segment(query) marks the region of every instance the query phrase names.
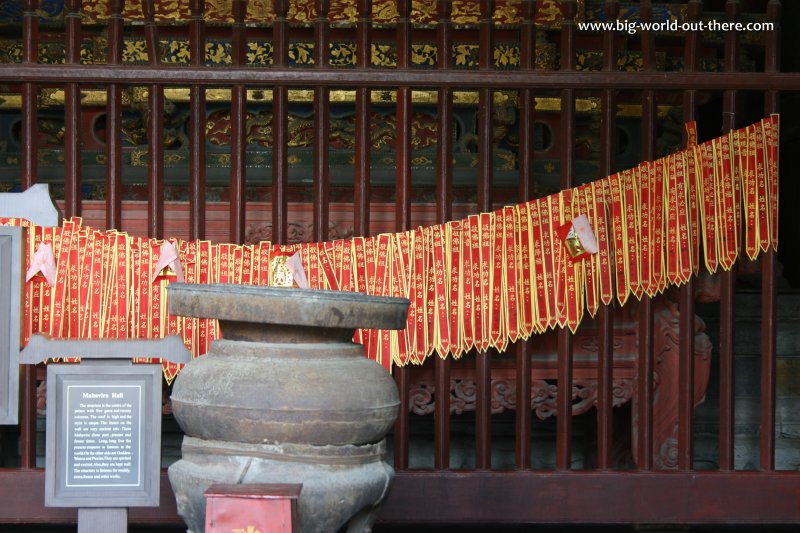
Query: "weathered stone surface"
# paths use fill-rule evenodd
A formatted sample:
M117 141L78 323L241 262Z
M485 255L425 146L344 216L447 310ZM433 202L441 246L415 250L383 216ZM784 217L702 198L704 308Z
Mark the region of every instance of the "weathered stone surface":
M321 328L350 329L362 328L377 329L399 329L405 326L409 301L399 298L369 296L362 293L339 291L323 291L311 289L218 284L202 285L175 283L169 286L169 302L170 314L218 319L224 321L254 323L265 325L301 326Z
M190 532L197 533L204 530L205 518L204 492L213 483L285 483L289 480L303 485L298 504L299 531L324 533L337 531L359 512L375 510L386 494L394 475L393 469L382 460L385 452L384 444L364 446L329 447L285 445L256 445L197 439L186 437L182 449L183 459L169 468L171 485L184 487L181 493L176 495L179 513L184 517Z
M399 411L399 397L393 380L379 364L363 357L363 348L350 342L356 327L395 329L405 326L408 300L376 297L353 293L225 285L206 286L175 284L169 287L170 313L219 319L224 340L214 341L208 354L189 363L177 378L171 395L174 416L185 433L181 459L168 468L179 511L193 533L202 533L205 522L205 490L214 483L303 483L298 503L299 532L335 532L350 521L350 532L370 531L374 511L385 496L394 472L383 460L385 453L384 439Z
M222 340L215 343L209 356L198 359L185 368L172 393L172 406L175 415L186 435L209 439L235 440L249 443L290 442L323 445L365 444L378 441L390 430L398 411L399 399L392 377L379 365L364 358L362 347L351 344L282 344L234 342Z

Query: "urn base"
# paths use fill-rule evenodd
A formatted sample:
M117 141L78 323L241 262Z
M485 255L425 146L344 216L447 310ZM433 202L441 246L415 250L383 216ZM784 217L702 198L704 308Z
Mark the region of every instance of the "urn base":
M178 511L186 523L190 533L202 533L205 529L205 502L204 493L212 484L302 483L303 487L298 502L299 533L327 533L336 531L349 522L348 533L370 532L377 507L384 498L394 476L394 471L383 459L385 455L385 441L369 445L321 446L290 444L252 444L187 437L183 440L182 459L170 466L169 477L177 502Z

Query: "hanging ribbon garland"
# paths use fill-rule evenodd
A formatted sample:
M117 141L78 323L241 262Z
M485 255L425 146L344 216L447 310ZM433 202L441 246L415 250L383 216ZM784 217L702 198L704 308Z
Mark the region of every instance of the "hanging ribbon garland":
M240 283L270 286L284 282L277 268L297 252L311 289L346 290L409 298L411 305L405 331L358 331L353 340L364 344L367 356L386 366L422 363L430 354L459 357L470 350L505 349L509 343L560 325L575 331L586 311L593 316L601 305L659 294L669 286L682 284L698 271L701 258L709 272L732 267L742 248L750 259L778 245L778 115L698 145L694 125L687 125L689 148L591 183L518 205L438 225L397 233L330 242L283 246L263 242L253 245L213 244L207 241L157 240L83 227L80 217L65 221L60 228L36 227L21 219L0 219L1 224L29 227L27 258L32 272L26 287L24 341L39 331L57 337L105 338L150 337L179 334L194 356L205 354L220 331L215 320L171 316L167 312L167 285L180 275L189 283ZM36 270L45 244L56 263L54 285ZM171 382L180 368L165 362L164 376Z

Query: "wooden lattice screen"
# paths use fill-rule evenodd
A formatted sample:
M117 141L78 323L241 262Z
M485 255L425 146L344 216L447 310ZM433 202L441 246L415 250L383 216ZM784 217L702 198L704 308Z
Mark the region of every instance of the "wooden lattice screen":
M85 215L106 228L137 228L158 239L170 231L192 239L209 239L212 227L225 227L229 243L246 241L249 221L262 220L273 243L289 242L291 221L309 213L313 241L329 240L333 208L345 208L353 236L407 230L422 222L439 223L546 193L540 170L542 135L550 135L551 186L569 189L587 172L581 161L594 158L593 179L620 171L620 153L639 145L636 160L657 159L664 112L677 109L676 123L697 120L702 103L721 96L723 131L744 125L744 94L759 94L765 115L778 112L779 92L800 90L800 77L779 72L781 2L759 2L755 20L775 25L746 43L760 68L740 64L745 34L729 31L710 46L699 30L667 34L582 31L577 23L633 15L640 20L748 20L739 1L724 1L725 13L704 13L704 2L662 5L560 0L397 2L359 1L266 2L268 17L255 22L250 18L261 3L233 0L223 23L204 22L217 3L190 0L184 22L175 25L153 1L107 1L108 15L95 18L97 2L64 1L62 17L53 24L37 1L26 0L21 18L20 58L0 65L0 82L19 99L20 185L23 189L43 180L43 94L59 93L63 124L63 169L53 181L62 186L65 217ZM565 329L555 333L549 363L542 363L538 337L516 343L505 357L474 353L460 362L432 357L425 369L395 368L403 408L394 430L393 464L399 474L380 519L388 523L695 523L799 523L796 472L775 471L776 361L776 254L769 251L760 264L760 454L756 472L735 469L734 438L735 270L720 273L719 410L718 469L694 471L696 278L677 290L675 407L677 428L669 471L663 471L653 412L659 390L656 315L662 304L646 298L626 317L602 307L590 335L595 347L590 365L576 359L576 337ZM74 522L74 511L42 506L43 472L37 468L36 402L41 370L27 365L22 372L19 465L0 468L0 522ZM636 335L627 377L637 399L633 414L637 429L631 465L620 465L615 420L615 330L629 326ZM448 399L456 375L468 375L474 420L468 470L452 463L455 408L450 400L429 403L430 416L414 414L415 384L427 378L429 396ZM222 202L210 198L209 100L220 88L230 94L226 163L213 174L225 193ZM547 470L533 469L541 449L533 430L534 381L545 379L554 387L555 440L553 464ZM168 184L177 182L170 161L168 94L179 89L186 94L185 151L177 183L187 191L184 203L166 203ZM597 384L589 403L596 428L584 470L573 471L576 372ZM82 101L87 92L101 93L104 103L103 177L88 173L82 155L90 134ZM513 464L497 468L496 386L500 377L514 383ZM126 136L133 88L139 88L143 138L137 145L144 196L128 199L131 147ZM289 121L304 93L310 175L294 179L295 137ZM375 160L375 107L391 127L390 180L381 182ZM422 178L416 119L422 95L429 100L431 179ZM158 510L132 510L132 522L179 524L166 476ZM344 177L333 175L338 117L347 106L350 162ZM514 101L513 134L501 148L495 140L509 124L498 121L496 101ZM637 137L620 146L620 117L633 106ZM590 156L583 154L583 105L595 108ZM252 128L257 117L269 131L268 149L255 154ZM63 56L53 65L40 42L62 40ZM132 41L143 42L147 64L127 59ZM208 49L221 41L225 64L211 65ZM86 60L88 39L103 39L103 51ZM180 65L166 60L172 44L185 52ZM102 201L83 199L87 184L102 190ZM261 185L268 193L257 202L248 200L249 189ZM167 218L177 204L188 214L179 224ZM497 168L500 152L514 156L510 169ZM258 64L257 43L269 43L269 57ZM415 468L414 453L432 453L424 468ZM548 104L556 106L545 129L540 124ZM269 164L253 164L253 155L269 156ZM714 58L717 72L707 72L706 58ZM462 114L464 94L474 111ZM134 214L146 210L145 224L137 223ZM436 50L429 60L419 59L424 50ZM346 52L352 58L342 67L338 60ZM265 112L254 118L253 104ZM468 164L455 164L466 153Z

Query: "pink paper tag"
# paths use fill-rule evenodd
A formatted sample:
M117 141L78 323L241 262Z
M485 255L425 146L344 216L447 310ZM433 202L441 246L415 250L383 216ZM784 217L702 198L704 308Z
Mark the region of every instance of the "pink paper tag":
M286 264L295 282L299 288L309 288L308 282L302 264L300 256L300 252L297 252L286 260Z
M168 241L165 241L160 248L159 259L153 272L151 278L151 283L155 282L156 279L164 268L169 266L173 271L175 273L176 281L183 282L184 278L182 266L180 262L178 251L173 244Z
M33 257L29 268L26 274L26 282L30 281L34 276L41 272L50 287L55 286L56 276L56 265L51 243L40 243Z

